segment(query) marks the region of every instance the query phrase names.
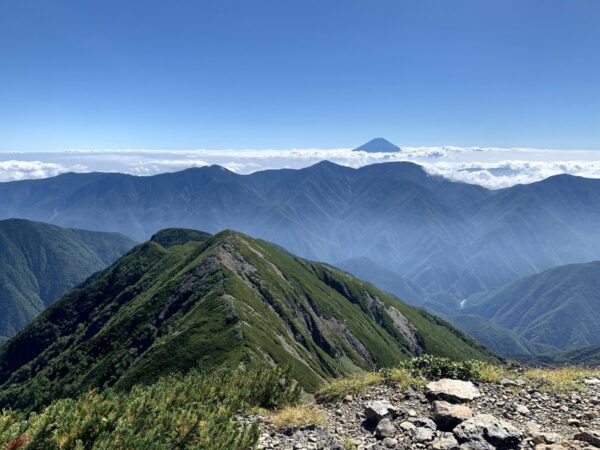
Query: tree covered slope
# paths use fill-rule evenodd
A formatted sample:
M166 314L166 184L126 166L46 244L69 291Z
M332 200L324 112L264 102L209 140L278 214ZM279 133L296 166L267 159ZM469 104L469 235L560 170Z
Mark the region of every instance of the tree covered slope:
M554 347L547 345L536 345L514 332L497 324L491 320L474 314L452 314L454 315L443 315L452 325L473 337L496 353L507 356L535 354L550 350Z
M59 397L75 395L93 386L127 387L139 382L151 382L161 375L196 368L206 371L219 367L236 367L240 365L275 364L291 367L292 374L308 389L313 389L326 378L374 368L392 366L408 356L427 352L459 359L492 359L489 352L438 318L407 305L367 284L331 267L297 258L275 246L232 231L224 231L212 237L190 236L189 231L168 230L134 249L107 269L95 275L56 302L0 350L0 406L34 407Z
M0 221L0 339L2 340L13 335L27 324L54 300L95 272L106 267L135 245L128 237L114 233L93 232L71 229L63 229L53 225L17 219Z
M467 304L466 312L478 314L491 320L497 324L510 330L534 344L547 346L547 350L570 350L600 344L600 262L560 266L514 282L505 287L478 298Z

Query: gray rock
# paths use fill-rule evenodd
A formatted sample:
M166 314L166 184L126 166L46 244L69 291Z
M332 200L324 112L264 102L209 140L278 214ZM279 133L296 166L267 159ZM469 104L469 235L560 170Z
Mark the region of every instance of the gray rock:
M468 402L480 397L481 395L478 389L470 382L458 380L446 379L441 379L441 380L429 383L426 387L426 392L427 396L433 399L444 400L454 403Z
M563 439L558 433L537 432L532 434L532 439L534 444L554 444L559 442Z
M457 405L449 403L445 401L435 401L433 407L433 419L439 429L443 431L452 431L454 427L465 420L470 419L473 415L471 409L464 405Z
M432 450L458 450L459 446L458 442L452 433L443 433L442 435L432 442L431 446Z
M365 403L364 407L364 411L367 421L377 423L383 418L391 416L397 412L397 409L387 400L377 400L371 401Z
M459 442L473 446L470 448L478 448L477 445L480 445L482 449L492 448L503 449L517 449L523 437L523 433L509 423L488 414L482 414L467 420L456 426L454 433Z
M416 428L416 426L412 423L408 421L404 421L399 424L400 428L405 431L410 431Z
M397 431L392 421L388 418L383 418L378 424L375 430L375 436L381 439L388 437L394 437Z
M390 437L386 437L382 442L385 447L394 449L397 448L398 442L398 440Z
M530 412L529 408L523 405L516 405L516 409L515 407L516 412L522 415L527 416L531 413Z
M576 440L588 443L596 447L600 447L600 431L594 430L585 430L578 433L574 436L574 440Z
M424 427L418 427L410 431L411 439L412 437L413 441L419 443L432 441L434 437L434 432L432 429Z
M409 418L408 420L417 427L423 427L428 428L434 431L438 428L437 427L434 421L428 418L424 417L418 417L414 418Z
M496 450L496 447L486 442L466 442L468 443L464 443L460 444L459 449L462 450Z

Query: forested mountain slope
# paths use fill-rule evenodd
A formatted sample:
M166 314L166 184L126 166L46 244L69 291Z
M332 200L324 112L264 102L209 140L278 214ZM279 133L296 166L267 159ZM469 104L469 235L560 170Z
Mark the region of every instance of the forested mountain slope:
M547 350L570 350L600 344L600 261L590 263L566 265L547 270L542 273L521 279L495 291L467 303L466 312L478 314L491 320L501 326L513 331L534 344L552 346Z
M24 220L11 219L0 221L0 338L10 337L26 325L54 300L95 272L108 266L132 247L135 243L125 236L115 233L94 232L72 229L65 229L52 225Z

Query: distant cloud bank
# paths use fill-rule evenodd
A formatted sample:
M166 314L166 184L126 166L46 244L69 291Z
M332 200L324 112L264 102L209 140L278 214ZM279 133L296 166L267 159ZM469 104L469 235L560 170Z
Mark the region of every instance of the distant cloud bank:
M135 175L150 175L181 170L187 168L218 164L240 174L246 174L260 170L283 168L302 168L323 160L327 160L355 168L370 164L394 161L408 161L420 164L430 173L458 181L481 185L491 189L538 181L550 176L564 173L592 178L600 178L600 150L551 150L524 148L506 148L448 147L403 147L400 153L375 153L355 152L350 149L224 150L74 150L59 152L14 153L8 152L0 153L0 181L11 181L51 177L66 172L120 172Z

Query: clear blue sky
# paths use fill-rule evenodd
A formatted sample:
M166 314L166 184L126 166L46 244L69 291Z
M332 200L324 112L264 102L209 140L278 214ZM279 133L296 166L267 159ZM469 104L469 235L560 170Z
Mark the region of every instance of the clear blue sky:
M33 150L79 148L269 148L355 146L375 136L384 136L400 145L525 146L563 148L600 148L600 1L596 0L413 0L370 0L360 1L298 0L182 1L4 0L0 2L0 150Z

